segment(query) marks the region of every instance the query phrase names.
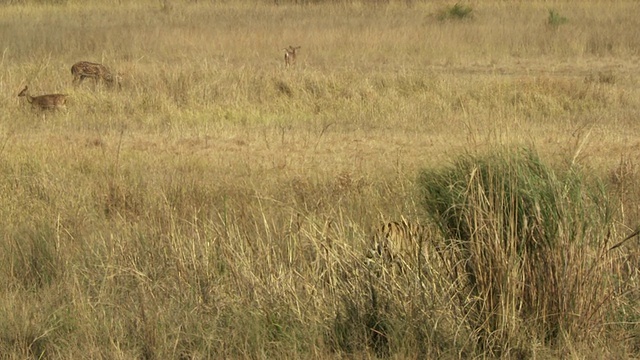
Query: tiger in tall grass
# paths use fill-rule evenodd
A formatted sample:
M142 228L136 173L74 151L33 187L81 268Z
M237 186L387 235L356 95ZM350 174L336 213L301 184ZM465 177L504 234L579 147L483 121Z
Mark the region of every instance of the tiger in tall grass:
M400 269L403 273L408 268L417 269L421 262L426 260L427 256L427 242L431 237L431 232L428 227L414 222L409 222L404 218L400 221L393 221L383 223L373 229L371 240L371 247L368 252L367 256L369 264L379 263L385 268L392 267L394 269Z

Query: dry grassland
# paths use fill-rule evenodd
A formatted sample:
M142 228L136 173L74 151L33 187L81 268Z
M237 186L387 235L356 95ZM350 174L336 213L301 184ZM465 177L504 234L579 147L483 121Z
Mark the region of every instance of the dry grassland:
M524 322L502 337L497 349L485 347L453 303L447 283L432 272L419 282L411 275L376 284L379 299L372 299L374 276L362 265L370 229L381 221L401 218L426 220L415 184L419 171L449 165L457 156L513 147L533 148L555 169L580 168L591 181L601 181L617 204L611 244L635 229L640 220L638 164L640 153L640 43L638 1L471 1L472 19L438 19L453 3L443 1L316 3L207 1L131 2L70 0L59 2L17 1L0 3L0 252L0 357L8 359L40 358L169 359L240 358L469 358L473 357L554 358L612 358L640 356L640 305L637 279L638 247L634 239L609 254L621 282L606 289L606 315L595 320L583 313L580 327L561 329L548 338ZM103 63L122 75L122 89L111 89L88 80L74 88L69 67L81 60ZM35 111L17 94L27 84L32 95L67 93L67 110L48 112ZM295 66L285 69L283 47L301 45ZM549 9L567 18L566 23L549 24Z

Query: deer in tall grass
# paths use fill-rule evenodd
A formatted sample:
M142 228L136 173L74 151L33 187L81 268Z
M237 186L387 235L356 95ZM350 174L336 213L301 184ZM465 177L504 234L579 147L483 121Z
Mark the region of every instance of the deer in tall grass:
M71 72L74 77L72 83L77 86L81 84L86 78L91 78L94 80L96 85L101 81L112 87L117 84L120 87L120 76L111 72L111 70L102 64L85 61L81 61L74 64L71 68Z
M28 86L25 86L23 90L18 94L18 97L25 97L30 104L31 104L33 108L38 108L41 110L52 110L61 109L66 107L66 101L67 95L63 94L51 94L36 96L34 97L29 94Z
M284 48L285 55L284 53L285 66L288 67L296 63L297 51L302 47L300 46L295 46L295 47L290 45L288 48Z

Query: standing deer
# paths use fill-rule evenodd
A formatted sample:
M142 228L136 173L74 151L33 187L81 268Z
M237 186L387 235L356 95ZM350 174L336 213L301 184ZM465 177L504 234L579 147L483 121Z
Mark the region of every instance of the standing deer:
M104 81L107 85L112 86L117 83L120 86L119 76L115 75L105 66L101 64L84 61L81 61L74 64L71 68L71 72L74 77L72 82L75 86L81 84L85 78L93 78L96 84L100 81Z
M29 95L28 90L28 86L24 86L26 87L18 94L18 97L26 97L27 101L31 104L33 108L38 108L41 110L54 110L58 109L65 108L66 99L67 95L61 94L50 94L38 96L33 97Z
M285 66L288 67L294 64L295 64L296 60L297 52L301 47L302 46L297 46L295 47L290 45L288 48L284 48L285 54L284 53Z

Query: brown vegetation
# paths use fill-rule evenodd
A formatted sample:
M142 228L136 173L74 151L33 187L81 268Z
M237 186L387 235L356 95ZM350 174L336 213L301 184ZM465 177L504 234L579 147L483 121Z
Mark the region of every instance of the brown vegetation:
M640 157L640 38L632 30L640 27L636 1L471 1L472 15L459 19L461 8L439 1L312 2L174 1L162 8L157 1L25 1L3 4L0 16L3 45L0 84L9 91L0 100L0 315L0 354L7 358L196 358L436 358L638 358L640 305L638 268L640 248L634 238L609 251L640 223L640 187L637 161ZM536 149L542 163L555 170L544 176L495 178L488 175L524 173L508 166L483 177L472 161L449 185L466 201L454 208L466 222L445 227L433 214L448 212L424 207L418 173L451 168L462 155L472 158L515 148ZM405 219L429 225L433 233L423 265L377 277L365 264L372 233L380 219ZM120 91L92 91L70 84L69 65L80 59L96 59L126 72L131 84ZM26 113L13 92L28 82L33 89L63 89L75 102L64 114L43 122ZM286 72L278 44L299 43L305 46L303 66ZM546 186L562 184L537 193L519 185ZM580 181L601 190L577 191Z

